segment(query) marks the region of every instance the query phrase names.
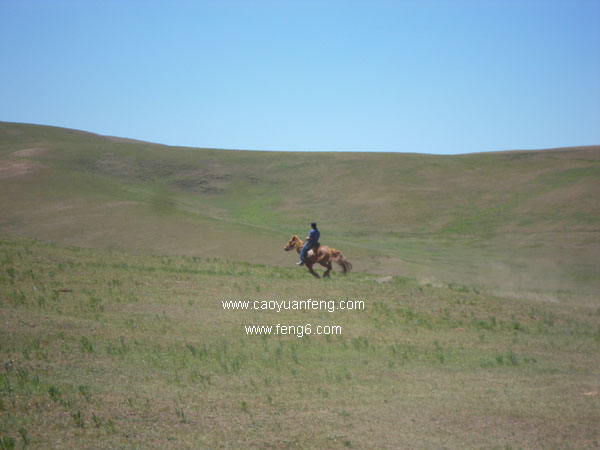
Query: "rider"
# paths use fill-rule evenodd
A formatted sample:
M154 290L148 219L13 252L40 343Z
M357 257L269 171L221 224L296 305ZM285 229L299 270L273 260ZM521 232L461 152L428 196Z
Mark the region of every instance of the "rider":
M307 239L300 253L300 261L296 264L300 266L304 265L304 260L309 250L315 248L319 245L319 241L320 233L315 222L311 222L311 229L306 239Z

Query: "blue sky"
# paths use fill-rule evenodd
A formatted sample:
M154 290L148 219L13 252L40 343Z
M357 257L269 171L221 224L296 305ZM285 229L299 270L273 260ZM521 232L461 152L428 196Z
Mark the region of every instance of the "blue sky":
M47 124L174 145L244 149L325 151L392 151L442 154L600 144L600 1L570 0L345 1L283 0L160 1L0 0L0 121Z

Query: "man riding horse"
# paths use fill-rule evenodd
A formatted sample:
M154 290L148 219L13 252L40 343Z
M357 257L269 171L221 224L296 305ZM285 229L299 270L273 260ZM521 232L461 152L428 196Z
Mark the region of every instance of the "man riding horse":
M313 250L317 248L319 244L320 233L315 222L311 222L311 229L306 239L307 239L300 253L300 261L296 264L303 267L304 261L309 250Z
M298 265L305 265L312 275L318 278L320 277L313 269L313 265L318 264L326 268L323 277L328 277L332 268L332 262L336 262L341 268L343 273L346 274L352 269L352 264L344 258L340 251L334 248L318 244L320 233L313 221L306 244L296 235L292 236L284 248L285 251L296 250L300 255L300 261Z

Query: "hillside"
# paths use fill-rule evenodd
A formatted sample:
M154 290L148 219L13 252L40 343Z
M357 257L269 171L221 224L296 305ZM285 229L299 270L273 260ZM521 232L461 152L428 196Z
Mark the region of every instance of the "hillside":
M171 147L46 126L0 123L0 233L71 245L223 258L258 263L292 265L295 259L281 250L290 234L305 234L311 219L319 222L324 243L338 247L359 271L416 278L422 283L459 283L480 284L504 291L539 293L555 298L569 294L584 298L598 292L600 276L600 146L591 147L442 156L416 154L259 152Z
M359 448L598 448L600 441L600 354L599 147L449 156L407 154L295 153L178 148L49 127L0 122L0 449L163 448ZM305 233L312 219L319 222L325 243L339 247L356 269L346 277L335 272L329 280L314 280L283 248L291 233Z
M292 448L370 449L491 448L597 448L600 441L600 309L527 299L517 301L458 286L448 287L419 286L415 281L396 277L383 284L377 276L358 273L318 283L295 267L283 268L205 258L131 254L126 252L59 246L13 238L0 240L0 424L0 448L159 448ZM335 307L343 302L363 302L365 308L267 311L225 309L221 303L251 299L258 301L304 300L310 298ZM276 326L296 327L292 333L248 333L247 327Z

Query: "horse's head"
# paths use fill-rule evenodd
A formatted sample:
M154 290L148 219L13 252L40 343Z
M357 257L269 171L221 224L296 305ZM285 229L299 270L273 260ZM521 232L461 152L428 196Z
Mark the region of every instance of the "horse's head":
M293 249L297 248L300 243L300 240L298 236L297 235L293 235L288 242L284 248L285 251L289 251Z

